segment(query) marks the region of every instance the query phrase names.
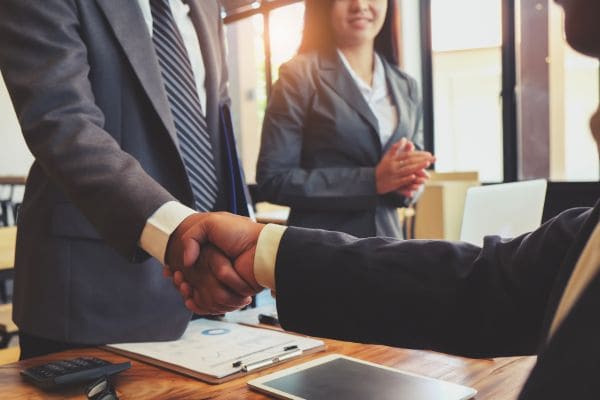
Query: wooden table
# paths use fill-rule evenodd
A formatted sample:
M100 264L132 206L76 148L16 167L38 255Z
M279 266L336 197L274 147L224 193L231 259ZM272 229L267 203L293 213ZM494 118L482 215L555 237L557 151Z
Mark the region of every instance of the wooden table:
M25 185L26 183L27 177L23 176L0 176L0 185L8 185L12 186L19 185Z
M0 227L0 299L3 303L7 301L7 296L5 284L6 280L14 278L14 263L16 243L16 239L17 227Z
M18 328L12 319L12 304L0 304L0 349L6 348L10 341L12 337L18 333Z
M12 269L14 265L14 261L16 244L17 227L0 227L0 271Z
M206 399L228 400L251 399L268 399L268 397L250 390L245 384L248 380L331 353L338 353L424 375L474 387L479 391L476 399L511 400L516 398L524 381L535 361L534 357L526 357L476 360L457 357L432 352L390 348L385 346L365 345L329 340L325 340L328 347L327 351L304 357L219 385L211 385L137 361L132 361L132 368L118 375L113 382L121 400L136 399ZM59 359L66 359L81 356L94 356L114 362L126 361L126 358L98 348L89 348L64 352L11 364L0 366L0 397L14 399L81 399L83 391L81 387L55 393L43 392L23 381L19 374L20 369Z

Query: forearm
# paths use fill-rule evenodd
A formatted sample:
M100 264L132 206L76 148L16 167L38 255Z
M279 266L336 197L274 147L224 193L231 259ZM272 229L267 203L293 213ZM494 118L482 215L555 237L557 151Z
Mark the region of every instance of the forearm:
M436 241L397 241L381 238L359 240L350 236L331 232L289 228L284 234L278 250L275 272L279 315L284 328L312 335L362 342L371 342L403 347L425 348L471 356L497 356L535 353L539 343L546 304L558 270L581 221L573 218L564 218L550 223L534 233L504 243L497 237L488 237L483 249L468 244Z
M146 220L161 205L173 199L172 195L147 174L136 159L121 149L119 143L106 131L104 114L95 103L95 96L89 80L90 69L86 45L81 37L78 11L72 2L47 1L42 8L36 2L8 0L0 3L0 35L2 42L0 49L0 66L16 110L25 139L37 162L51 181L62 189L66 195L83 213L104 239L127 257L132 257Z

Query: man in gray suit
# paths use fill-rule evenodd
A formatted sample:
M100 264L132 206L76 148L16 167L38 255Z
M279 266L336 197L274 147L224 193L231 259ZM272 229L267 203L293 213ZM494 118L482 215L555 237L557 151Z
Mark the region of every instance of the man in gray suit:
M15 269L14 319L20 329L23 358L80 345L135 341L178 339L191 317L179 295L161 275L161 263L173 259L171 247L178 249L178 229L192 224L195 211L227 210L228 195L224 185L223 144L219 136L219 107L229 102L220 9L217 1L195 0L45 0L3 0L0 4L0 64L27 143L35 158L28 180L19 222ZM248 303L253 292L232 270L207 271L200 271L208 314L217 303L220 310L238 308Z

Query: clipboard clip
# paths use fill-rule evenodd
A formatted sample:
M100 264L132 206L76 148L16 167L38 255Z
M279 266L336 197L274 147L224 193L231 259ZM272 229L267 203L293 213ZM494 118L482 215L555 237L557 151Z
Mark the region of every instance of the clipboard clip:
M274 355L268 357L268 358L247 363L244 363L240 360L233 363L232 366L234 368L241 368L241 372L249 372L271 365L275 364L288 359L293 358L302 354L302 350L296 345L284 347L283 351Z

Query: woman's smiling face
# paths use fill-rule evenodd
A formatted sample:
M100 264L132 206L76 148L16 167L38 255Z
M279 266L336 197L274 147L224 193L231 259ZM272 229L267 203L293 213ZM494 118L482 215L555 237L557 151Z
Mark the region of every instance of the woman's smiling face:
M333 0L331 7L331 22L336 44L339 47L344 47L361 45L373 41L381 29L384 23L387 10L387 0Z

